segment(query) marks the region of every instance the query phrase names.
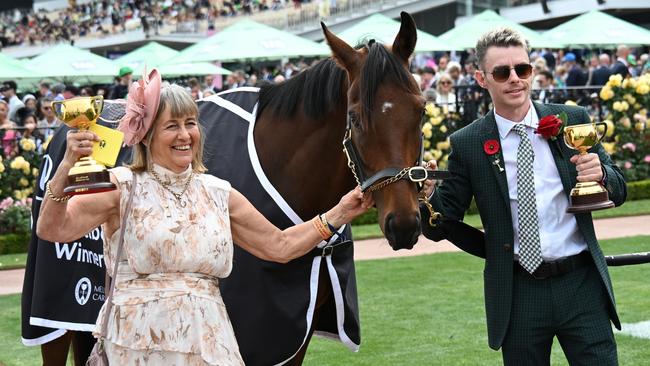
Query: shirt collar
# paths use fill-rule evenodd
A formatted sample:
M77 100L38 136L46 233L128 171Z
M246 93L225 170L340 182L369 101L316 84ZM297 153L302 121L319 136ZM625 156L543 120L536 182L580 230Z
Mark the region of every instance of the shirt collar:
M521 121L512 121L505 118L498 114L498 113L495 109L494 114L495 118L501 139L505 139L512 129L517 123L522 123L530 128L537 129L538 125L538 117L533 104L531 101L529 109L527 113Z

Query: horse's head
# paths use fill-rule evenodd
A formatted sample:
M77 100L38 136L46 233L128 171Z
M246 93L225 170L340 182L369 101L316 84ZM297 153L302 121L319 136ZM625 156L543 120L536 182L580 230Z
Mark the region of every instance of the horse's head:
M348 127L345 143L347 153L353 163L353 173L363 188L372 192L377 206L380 226L393 249L412 248L421 232L416 183L406 178L422 171L408 171L409 167L419 164L421 149L421 123L425 102L416 83L408 69L409 60L416 43L416 26L410 15L402 11L400 31L390 47L370 41L365 46L355 49L334 35L322 24L325 37L338 64L347 71L349 81L348 88Z

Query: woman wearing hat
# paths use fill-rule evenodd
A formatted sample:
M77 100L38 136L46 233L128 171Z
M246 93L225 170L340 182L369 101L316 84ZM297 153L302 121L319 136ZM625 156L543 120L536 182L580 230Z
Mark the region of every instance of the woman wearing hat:
M202 163L202 135L197 122L198 110L190 95L178 85L161 85L160 75L154 70L130 88L126 114L119 127L125 134L125 142L133 148L133 165L111 169L111 181L117 185L117 190L69 199L62 194L69 169L79 157L89 155L96 136L88 132L75 132L68 135L66 155L52 180L48 183L37 230L40 238L61 242L79 237L102 223L105 237L104 250L108 270L112 271L115 261L119 262L112 308L108 313L105 347L111 364L200 365L243 365L229 318L219 292L218 279L229 275L232 264L233 240L249 252L265 260L285 262L302 255L330 236L333 229L352 220L372 205L372 199L356 190L345 195L337 206L308 222L281 231L268 222L248 201L227 182L207 174ZM125 255L115 258L123 229ZM98 318L99 327L108 307L106 303ZM132 208L127 211L127 202L133 190Z

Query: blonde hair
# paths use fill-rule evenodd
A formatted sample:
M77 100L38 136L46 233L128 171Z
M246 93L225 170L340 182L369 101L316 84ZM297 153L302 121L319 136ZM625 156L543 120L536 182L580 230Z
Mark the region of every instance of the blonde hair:
M506 27L501 27L488 32L482 35L478 40L476 46L476 54L479 66L484 69L485 65L485 57L487 52L490 47L508 47L512 46L517 47L522 47L527 55L529 52L529 43L519 31Z
M151 153L150 148L154 133L155 125L160 122L160 118L165 110L169 108L170 112L172 118L180 118L188 116L196 116L198 121L198 107L190 94L182 87L176 84L164 83L161 89L160 99L156 114L156 118L142 141L132 147L132 162L129 166L133 171L140 172L152 169ZM194 153L192 159L192 170L196 173L202 173L208 170L203 163L204 133L199 124L199 135L198 148L194 149Z

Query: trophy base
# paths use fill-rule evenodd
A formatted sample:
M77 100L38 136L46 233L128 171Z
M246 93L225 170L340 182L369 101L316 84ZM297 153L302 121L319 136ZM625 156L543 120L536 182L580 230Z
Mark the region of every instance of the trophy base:
M115 184L110 181L110 173L106 170L98 171L68 175L68 186L63 191L64 194L69 195L76 195L97 193L114 190L117 188Z
M599 183L593 182L581 183L576 183L576 187L572 189L570 196L570 201L571 205L567 208L567 213L582 213L605 209L614 207L615 205L610 199L609 201L608 192Z

